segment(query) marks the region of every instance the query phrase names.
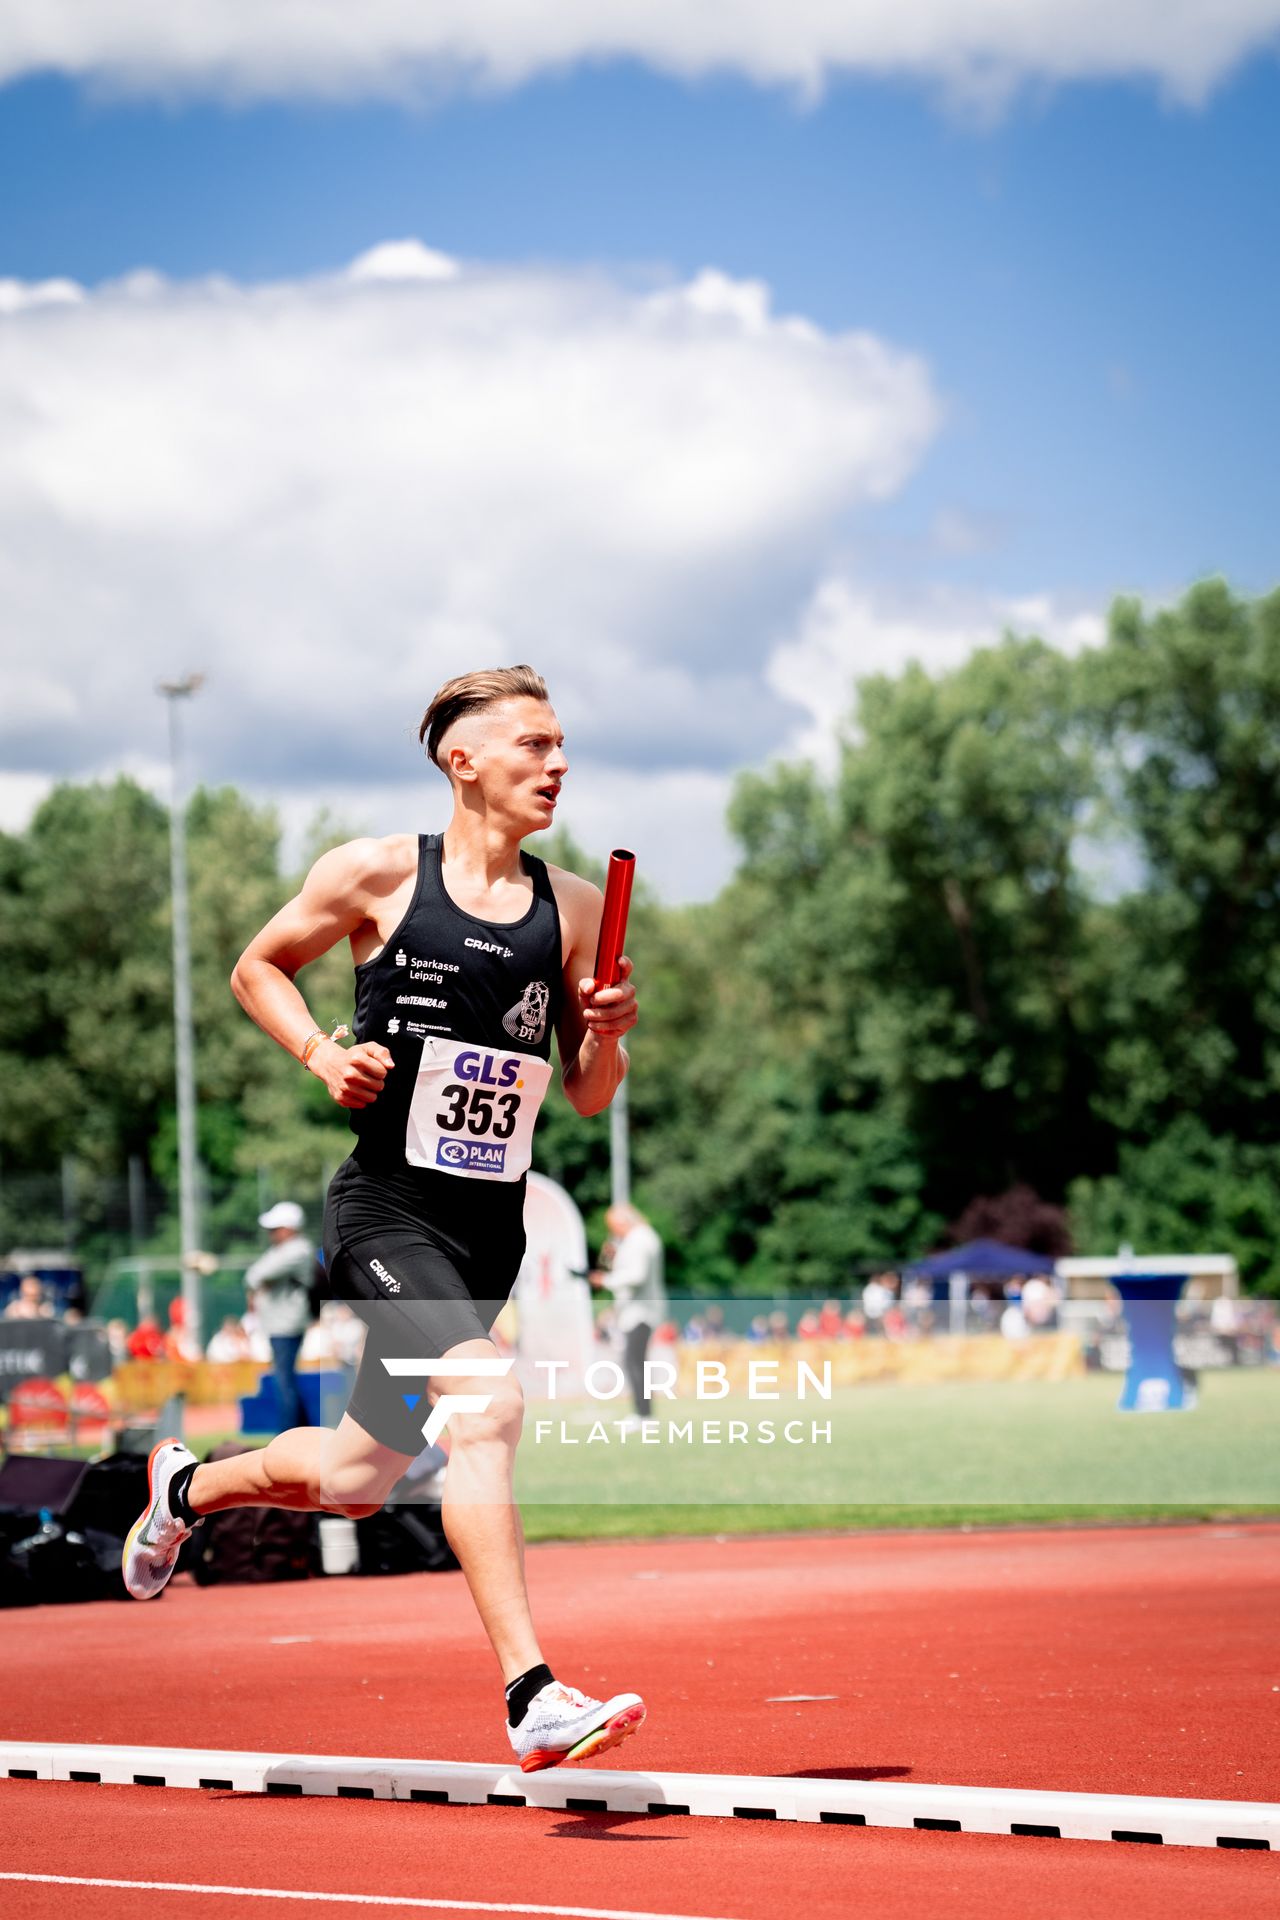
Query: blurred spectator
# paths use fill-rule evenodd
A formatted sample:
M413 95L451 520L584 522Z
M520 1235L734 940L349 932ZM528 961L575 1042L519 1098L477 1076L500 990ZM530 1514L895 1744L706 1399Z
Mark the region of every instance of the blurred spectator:
M724 1309L718 1305L713 1304L706 1308L704 1316L704 1337L707 1341L722 1342L729 1337L726 1331Z
M75 1327L83 1324L85 1320L84 1312L77 1305L68 1305L64 1310L62 1317L63 1325L70 1327Z
M124 1363L128 1358L128 1336L129 1332L126 1321L121 1318L114 1318L107 1321L106 1328L109 1353L113 1366Z
M1000 1318L999 1329L1001 1336L1008 1340L1021 1340L1027 1337L1028 1329L1019 1294L1011 1294L1008 1298Z
M766 1315L758 1314L752 1317L745 1336L747 1341L756 1344L767 1341L770 1337L769 1321Z
M25 1275L20 1280L17 1294L4 1310L4 1318L11 1320L53 1319L55 1310L46 1299L42 1283L37 1275Z
M821 1322L819 1313L812 1309L807 1309L801 1316L796 1329L796 1337L801 1340L815 1340L820 1337L821 1329Z
M258 1363L272 1364L273 1356L270 1342L262 1327L260 1319L254 1308L250 1305L240 1317L240 1324L248 1338L251 1358Z
M973 1285L969 1295L967 1316L974 1324L977 1331L990 1331L997 1327L1001 1310L990 1286L984 1282Z
M322 1306L320 1317L328 1329L335 1355L340 1365L357 1367L362 1354L366 1330L365 1325L344 1301L328 1301Z
M846 1336L851 1339L860 1340L865 1338L867 1329L864 1315L859 1308L851 1308L844 1318L844 1325Z
M308 1326L303 1338L299 1356L301 1361L332 1366L336 1365L338 1357L330 1325L322 1315Z
M1058 1300L1056 1290L1049 1280L1041 1276L1031 1276L1025 1280L1022 1286L1021 1303L1023 1313L1029 1329L1034 1332L1050 1331L1056 1325Z
M206 1351L206 1357L209 1361L220 1364L235 1363L252 1359L251 1344L246 1330L235 1316L229 1315L223 1319L219 1328L209 1340Z
M1209 1322L1211 1332L1227 1348L1232 1366L1239 1363L1239 1339L1242 1328L1242 1321L1238 1301L1225 1294L1220 1294L1213 1299L1210 1309Z
M594 1338L598 1347L609 1350L619 1347L621 1343L616 1333L616 1310L612 1303L607 1303L596 1312L593 1327ZM597 1270L589 1274L591 1285L596 1288L607 1287L607 1275Z
M169 1305L169 1330L165 1338L165 1356L171 1360L198 1361L201 1356L199 1347L192 1337L186 1321L186 1305L182 1297L178 1296Z
M823 1339L840 1339L844 1333L844 1320L839 1302L833 1299L829 1299L824 1302L819 1314L819 1334Z
M779 1344L788 1342L791 1337L790 1321L787 1312L781 1308L770 1312L768 1323L770 1339Z
M905 1337L909 1330L909 1324L902 1307L893 1299L882 1316L881 1326L885 1337L892 1340L899 1340Z
M908 1275L902 1284L901 1303L908 1320L913 1324L917 1324L924 1313L931 1313L933 1302L933 1286L929 1279L921 1275Z
M136 1360L152 1360L164 1358L166 1349L165 1337L154 1315L146 1315L140 1319L139 1324L127 1338L126 1346L129 1357Z
M308 1425L294 1371L311 1314L309 1290L314 1266L314 1249L302 1230L305 1218L300 1204L283 1200L260 1216L259 1224L269 1235L272 1245L245 1273L245 1284L260 1324L269 1341L279 1396L281 1430Z
M862 1309L869 1332L878 1332L885 1312L896 1297L897 1287L897 1274L892 1272L883 1272L867 1282L862 1293Z
M657 1232L637 1208L629 1204L611 1206L606 1215L606 1226L616 1245L607 1283L614 1298L617 1330L623 1341L623 1365L637 1414L641 1419L649 1417L650 1403L644 1380L644 1362L653 1332L666 1315L667 1299L663 1274L663 1246ZM713 1334L715 1309L707 1310L703 1335ZM720 1310L719 1332L723 1332L723 1314Z

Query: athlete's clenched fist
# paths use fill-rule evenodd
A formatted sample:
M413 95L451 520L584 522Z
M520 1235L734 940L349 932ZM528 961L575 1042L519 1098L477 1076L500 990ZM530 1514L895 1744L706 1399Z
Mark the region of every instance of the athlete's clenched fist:
M628 957L622 956L619 962L619 979L614 986L597 988L594 980L588 977L579 981L579 996L583 1019L588 1032L600 1038L620 1038L636 1024L638 1012L635 988L629 983L634 966Z
M382 1090L387 1074L395 1064L389 1048L375 1042L362 1043L348 1049L333 1041L326 1041L317 1047L311 1059L310 1070L323 1080L335 1102L346 1109L361 1109L370 1105Z

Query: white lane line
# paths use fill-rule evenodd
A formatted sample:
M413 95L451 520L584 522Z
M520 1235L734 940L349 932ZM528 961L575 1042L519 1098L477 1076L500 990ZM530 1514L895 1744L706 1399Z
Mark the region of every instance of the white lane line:
M498 1914L510 1913L543 1916L565 1916L572 1920L710 1920L706 1917L561 1905L479 1901L462 1897L456 1900L410 1896L248 1887L228 1885L0 1871L0 1881L153 1892L168 1892L419 1909Z

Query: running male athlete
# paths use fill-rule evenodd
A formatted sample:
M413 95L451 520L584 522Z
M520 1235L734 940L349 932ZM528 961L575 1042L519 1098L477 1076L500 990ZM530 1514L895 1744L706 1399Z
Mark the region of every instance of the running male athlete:
M599 1701L555 1681L536 1639L524 1579L523 1536L511 1475L523 1413L517 1381L469 1371L469 1363L498 1359L488 1332L516 1277L524 1247L523 1202L534 1120L550 1079L550 1032L556 1029L566 1096L583 1116L607 1107L628 1067L620 1041L638 1017L627 959L617 986L599 989L591 976L603 900L593 884L521 852L523 837L550 826L567 767L562 734L541 677L525 666L467 674L443 686L424 715L419 737L452 786L453 814L444 834L356 840L323 855L299 892L251 942L233 972L233 991L253 1019L350 1109L357 1145L330 1184L323 1235L331 1291L356 1302L369 1328L358 1378L338 1429L297 1428L230 1460L200 1464L175 1440L152 1453L148 1506L125 1544L125 1584L137 1599L159 1594L191 1529L203 1515L234 1507L268 1506L361 1516L375 1513L422 1447L421 1394L478 1395L485 1411L451 1411L442 1519L504 1676L510 1742L525 1771L587 1756L614 1745L641 1726L646 1708L634 1693ZM318 1026L295 983L298 971L346 937L356 976L355 1046L346 1049ZM428 1380L390 1376L385 1359L446 1358L458 1371Z

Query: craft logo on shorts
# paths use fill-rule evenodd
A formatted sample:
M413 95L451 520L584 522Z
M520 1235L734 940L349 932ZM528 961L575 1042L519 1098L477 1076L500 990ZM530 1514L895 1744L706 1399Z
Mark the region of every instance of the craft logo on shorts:
M505 1166L506 1143L441 1140L437 1144L436 1164L455 1172L502 1174Z
M376 1258L371 1258L370 1263L371 1269L376 1276L381 1279L389 1292L398 1294L401 1289L401 1282L385 1268L383 1264Z

